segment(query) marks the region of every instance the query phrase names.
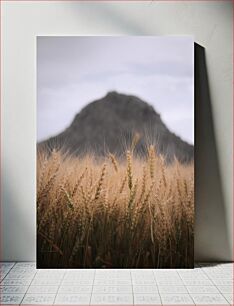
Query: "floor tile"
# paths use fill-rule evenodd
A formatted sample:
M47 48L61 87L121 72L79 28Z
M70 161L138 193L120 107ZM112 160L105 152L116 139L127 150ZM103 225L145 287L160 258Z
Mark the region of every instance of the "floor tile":
M192 274L190 275L182 275L180 276L182 280L194 280L192 279L197 280L209 280L208 276L204 274L205 275L201 274L203 275L195 275L197 274L193 275Z
M53 280L62 281L63 277L63 275L54 275L50 274L48 275L37 275L36 274L35 279L39 280L40 279L47 280L45 279Z
M132 277L131 279L133 283L138 281L141 280L142 282L155 283L155 277L151 277L147 278L148 277L144 277L138 276L140 277Z
M223 295L227 301L231 304L233 304L234 302L233 298L233 294L223 294Z
M34 262L17 262L15 265L15 267L23 267L32 268L36 268L36 263Z
M175 280L181 281L181 277L180 279L179 275L173 275L167 274L169 275L155 275L155 279L158 280L162 280L166 279L164 280L169 280L171 279L177 281Z
M154 273L154 276L156 280L159 280L168 279L166 280L171 279L177 279L181 280L181 279L178 273L172 273L174 274L166 273L164 271L164 274L158 273L160 274Z
M121 277L125 277L129 275L131 275L131 271L130 270L120 269L96 269L95 274L97 276L104 276Z
M180 294L185 294L183 293L187 294L189 292L187 291L185 286L180 286L172 285L174 286L162 285L158 285L158 289L160 294L168 294L166 293L173 294L171 293Z
M187 289L189 293L219 293L218 289L214 286L186 286Z
M41 278L42 279L38 278L40 279L35 279L32 281L32 285L38 286L42 286L40 285L45 286L54 285L58 285L62 282L61 281L60 279L48 279L50 278L45 279Z
M123 286L117 285L118 286L102 285L94 285L93 288L93 294L117 294L128 293L132 294L132 286L130 285Z
M210 272L205 274L210 276L208 277L212 279L214 278L215 279L230 279L232 278L232 274L231 272L229 273L226 271L222 271L218 273L214 273Z
M132 284L135 285L144 285L144 286L148 285L152 285L156 284L155 280L153 279L154 280L149 280L138 278L140 279L132 279Z
M133 297L131 294L125 295L127 294L92 294L91 303L91 305L133 305Z
M166 274L164 275L170 274L170 275L174 274L178 274L178 271L180 271L180 269L152 269L152 272L155 274L159 275L162 274L160 275Z
M156 285L141 286L139 285L133 285L133 290L134 294L155 293L153 294L158 293L158 289Z
M109 281L116 280L120 281L123 280L132 282L130 281L132 280L130 276L124 277L112 277L114 276L110 277L101 277L95 276L95 281L101 282L105 281Z
M11 305L16 304L16 305L20 304L24 296L24 294L1 294L0 297L0 303L1 305L5 305L9 304Z
M190 296L187 294L161 294L162 303L168 305L186 305L186 306L190 305L194 305L194 303Z
M31 283L31 279L4 279L1 283L1 285L12 286L20 286L29 285Z
M152 270L147 271L149 272L140 271L136 271L132 270L130 274L132 278L137 277L149 278L153 278L154 276L154 274Z
M96 272L95 277L97 279L104 279L102 278L109 279L129 279L131 278L131 274L129 273L125 275L117 274L109 274L109 273L105 275L106 274L97 274Z
M5 278L8 273L9 272L2 272L0 275L0 279L1 281Z
M181 281L183 280L164 279L160 280L158 280L156 278L156 282L158 286L160 285L164 285L173 286L175 285L182 286L185 284Z
M65 269L63 270L67 272L65 273L73 274L71 273L78 274L86 274L84 275L89 274L95 274L96 270L97 269L93 269L89 268L90 269Z
M31 272L34 273L32 272L36 273L38 271L34 268L30 267L19 267L15 266L11 269L11 273L20 273L24 274L22 273L27 273Z
M227 286L231 285L232 287L233 281L234 280L228 279L213 279L212 282L217 286L221 285L222 286Z
M85 279L81 280L83 279L76 280L78 279L73 280L69 280L70 279L66 280L62 280L61 284L66 285L92 285L94 281L93 279Z
M92 290L92 286L90 285L61 285L58 292L60 294L76 294L85 293L91 294Z
M40 305L52 305L54 301L55 297L55 294L33 294L27 293L24 298L22 302L22 304L33 305L35 304Z
M211 281L210 280L206 280L192 279L186 279L182 281L184 282L183 283L187 286L211 286L213 285Z
M130 285L132 284L131 280L116 279L108 280L107 279L99 280L95 279L94 281L94 285Z
M56 296L55 303L53 304L58 305L89 305L91 296L90 294L59 294Z
M70 274L66 274L63 279L66 280L73 280L88 279L93 279L94 275L95 274L72 274L68 273Z
M62 272L50 270L41 270L37 272L37 277L59 277L59 278L63 277L66 273L65 271L60 271Z
M221 306L222 305L228 305L228 303L226 299L220 294L191 294L191 296L193 299L196 305L212 305L212 304Z
M149 271L148 273L139 271L140 272L135 272L133 271L135 270L131 271L131 276L132 278L136 277L139 278L137 277L148 278L154 278L154 274L153 271Z
M57 293L59 287L57 284L57 286L52 285L46 286L35 286L33 285L29 287L27 293L34 294L40 293L43 294L53 294Z
M32 280L35 274L33 273L25 274L21 274L11 273L11 272L3 279L8 279L8 280L12 279L25 280Z
M13 269L11 268L5 267L1 267L0 270L0 275L2 278L2 275L6 275L8 273Z
M190 270L182 269L183 270L179 270L178 273L181 277L191 277L193 275L199 277L199 276L203 276L206 274L199 269L194 269Z
M233 292L233 285L217 285L218 290L222 293L227 293L232 294Z
M65 269L37 269L37 275L50 275L48 274L53 275L63 275L68 271Z
M6 286L0 286L0 294L22 294L26 293L26 292L28 288L28 286L8 286L4 285Z
M161 299L159 295L157 294L134 294L134 305L161 305Z
M3 266L3 269L5 267L12 268L15 264L15 262L0 262L0 270Z
M87 277L89 278L85 277L66 277L68 278L63 278L62 282L65 284L66 283L70 284L75 283L81 283L79 282L84 281L86 285L87 284L92 284L93 282L94 277Z

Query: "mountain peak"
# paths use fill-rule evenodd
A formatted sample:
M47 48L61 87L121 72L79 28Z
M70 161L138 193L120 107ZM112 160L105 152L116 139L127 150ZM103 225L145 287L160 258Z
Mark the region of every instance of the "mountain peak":
M106 97L119 96L124 94L121 94L116 91L109 91L108 93L107 91Z
M81 153L89 151L94 152L99 155L105 155L107 151L121 156L131 143L132 139L136 133L140 134L141 138L136 147L135 152L141 155L146 155L149 142L156 144L157 151L162 154L170 161L175 157L182 162L187 162L193 159L193 147L179 138L176 134L171 133L161 119L159 114L155 111L153 107L146 102L135 96L119 93L115 91L109 91L106 96L87 105L77 114L69 127L62 133L43 142L39 146L47 147L51 148L61 146L67 151Z

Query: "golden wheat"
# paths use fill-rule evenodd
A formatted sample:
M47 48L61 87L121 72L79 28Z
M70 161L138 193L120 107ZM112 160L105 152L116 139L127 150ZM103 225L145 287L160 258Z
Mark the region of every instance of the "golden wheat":
M135 156L133 150L126 151L126 159L117 159L113 154L109 154L105 160L96 158L90 154L82 158L65 156L59 151L54 151L50 154L43 153L38 154L37 165L37 255L39 267L88 268L92 267L111 268L122 268L153 267L157 268L172 267L193 267L194 188L193 164L180 164L176 159L174 163L167 164L162 157L157 155L154 146L150 146L148 150L148 158L140 158ZM135 146L137 139L135 139L131 148Z

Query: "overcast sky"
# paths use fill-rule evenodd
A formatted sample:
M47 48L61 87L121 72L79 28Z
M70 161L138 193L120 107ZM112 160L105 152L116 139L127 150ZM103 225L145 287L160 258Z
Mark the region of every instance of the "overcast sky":
M75 115L79 111L90 102L103 96L109 91L117 91L123 93L136 95L152 105L159 114L169 129L190 143L194 144L194 75L193 38L188 36L169 36L155 37L151 36L99 37L73 37L38 37L37 42L37 140L40 141L57 134L69 126Z

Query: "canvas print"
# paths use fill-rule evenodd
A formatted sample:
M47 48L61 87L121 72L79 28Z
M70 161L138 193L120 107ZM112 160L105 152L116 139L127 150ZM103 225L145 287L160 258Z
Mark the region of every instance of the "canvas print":
M192 37L186 36L145 37L137 36L110 37L106 36L69 36L65 37L37 37L37 253L37 268L193 268L194 254L194 43Z

